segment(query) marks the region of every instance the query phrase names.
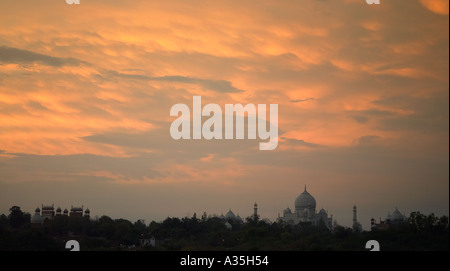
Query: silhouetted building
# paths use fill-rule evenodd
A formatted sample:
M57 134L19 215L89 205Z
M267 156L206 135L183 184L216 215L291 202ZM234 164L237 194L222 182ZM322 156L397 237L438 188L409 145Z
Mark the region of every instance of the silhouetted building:
M239 214L236 216L231 209L226 213L225 217L223 214L219 217L219 218L225 221L230 221L241 223L243 222L243 220L239 215Z
M301 224L307 224L315 226L323 225L332 231L332 215L328 218L328 212L323 208L316 214L316 201L312 195L308 193L305 185L305 191L296 198L295 203L295 210L293 213L289 207L283 211L283 216L278 215L278 221L286 222L286 223L294 225Z
M90 210L87 208L84 213L85 213L84 216L89 218L90 216Z
M227 221L224 223L227 230L232 230L232 225Z
M373 217L371 220L371 229L374 230L382 230L390 228L407 222L407 217L399 211L397 207L396 207L395 211L391 214L389 212L384 221L380 217L380 219L378 223L377 222Z
M70 217L82 217L83 215L83 206L81 207L75 207L71 206L70 215Z
M140 239L140 243L142 247L148 246L155 247L156 245L156 241L155 237L151 237L153 238L145 239Z
M67 208L61 213L61 209L59 206L56 210L56 214L55 215L54 205L49 206L51 205L46 206L42 205L42 211L39 207L35 209L35 214L31 217L30 222L33 225L42 225L46 219L52 220L55 216L69 216L69 212ZM83 206L81 207L73 207L72 205L70 213L71 218L72 217L83 217ZM89 218L90 216L90 210L87 208L84 212L84 216Z
M360 223L357 220L357 208L355 204L353 207L353 219L352 228L354 232L360 232L362 231L362 227Z
M35 209L35 214L32 216L30 221L32 229L33 228L38 228L42 226L44 220L43 219L40 213L40 209L38 208Z
M44 206L42 203L42 214L41 214L44 221L46 220L44 219L53 219L55 215L54 207L53 203L52 205Z

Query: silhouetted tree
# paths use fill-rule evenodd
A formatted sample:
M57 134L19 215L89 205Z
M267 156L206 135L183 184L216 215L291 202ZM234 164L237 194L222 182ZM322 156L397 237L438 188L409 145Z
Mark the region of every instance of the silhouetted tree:
M9 211L10 211L8 218L10 222L11 227L15 228L19 228L23 226L27 221L26 222L26 217L24 213L25 212L22 212L19 206L12 206Z
M204 223L207 219L207 214L208 213L204 212L201 218L201 219Z
M357 223L353 225L352 228L355 233L361 233L362 231L362 226L359 222L355 222Z
M112 239L115 233L115 228L114 221L108 216L104 216L106 215L99 217L98 223L99 231L102 237L105 237L109 239Z
M145 224L142 220L138 220L134 223L133 227L133 231L137 234L142 238L144 237L147 238L149 237L147 233L147 228Z
M418 212L411 212L410 217L409 216L408 221L411 227L418 232L430 230L434 225L436 225L439 220L436 216L432 213L427 216Z
M83 250L114 250L129 249L126 247L135 244L138 250L272 250L365 250L364 244L369 240L376 240L380 242L382 250L448 250L449 220L447 216L438 217L434 214L424 215L418 212L412 213L408 219L408 223L402 223L383 230L356 233L350 228L340 226L335 222L334 231L330 231L321 221L318 226L314 226L309 223L303 223L296 225L290 225L286 223L255 219L251 216L247 218L247 223L241 223L231 220L232 230L226 228L223 220L217 217L207 217L205 213L200 220L195 216L181 218L168 218L161 222L152 221L147 227L141 220L133 223L125 219L113 219L107 216L102 216L96 220L91 220L86 217L77 217L57 216L45 222L43 228L37 230L27 227L27 215L22 212L18 206L13 206L8 217L4 215L0 216L0 250L64 250L64 242L69 238L74 238L82 243ZM153 236L157 238L157 247L140 247L141 243L139 239L145 239ZM14 230L8 225L15 226Z
M0 217L0 228L5 228L10 225L8 218L9 217L6 217L3 213Z
M348 228L339 225L334 228L334 230L335 236L340 239L344 239L353 234L353 233L352 229Z

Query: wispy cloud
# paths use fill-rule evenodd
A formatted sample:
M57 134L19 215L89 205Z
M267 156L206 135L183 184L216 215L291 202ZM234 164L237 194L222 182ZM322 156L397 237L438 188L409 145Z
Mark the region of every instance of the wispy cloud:
M304 147L313 148L324 147L321 145L308 142L306 142L303 140L295 139L291 138L281 137L282 141L287 144L289 145L296 146L300 146Z
M291 100L292 103L296 103L309 101L310 100L314 100L314 98L308 98L306 99L301 99Z
M154 77L149 80L159 81L176 82L192 84L197 84L208 90L216 91L222 93L235 93L242 92L244 90L238 89L231 84L231 82L224 80L216 80L196 78L181 76L165 76L161 77Z
M239 93L244 91L233 86L231 82L224 80L203 79L201 78L190 77L174 75L158 77L153 77L145 75L132 73L125 73L110 70L102 73L104 78L114 78L131 79L138 80L157 81L166 82L183 83L196 85L200 86L206 90L209 90L221 93Z
M5 46L0 46L0 62L8 63L21 64L39 63L45 65L57 67L66 66L77 66L81 64L87 64L87 62L81 61L74 58L63 58L55 57L43 54L36 53L31 51L14 48Z
M132 73L123 73L115 71L110 70L103 73L103 76L107 78L113 77L118 78L126 79L145 80L151 80L151 77L145 75Z
M366 135L354 140L355 143L362 145L367 145L375 143L376 141L380 139L380 137L375 135Z

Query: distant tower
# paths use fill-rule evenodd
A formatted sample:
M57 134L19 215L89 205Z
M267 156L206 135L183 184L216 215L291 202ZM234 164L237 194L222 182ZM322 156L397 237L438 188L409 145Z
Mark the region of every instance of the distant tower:
M70 217L82 217L83 215L83 206L81 207L77 207L71 206L70 214L69 212Z
M362 228L361 224L357 221L357 208L355 204L353 207L353 231L358 233L362 232Z
M257 211L258 207L257 203L255 201L254 208L254 219L257 219L258 217Z
M87 208L85 211L85 217L90 218L90 210Z
M44 219L53 219L55 215L54 206L54 204L45 206L42 203L42 215L41 215L44 221L46 220Z

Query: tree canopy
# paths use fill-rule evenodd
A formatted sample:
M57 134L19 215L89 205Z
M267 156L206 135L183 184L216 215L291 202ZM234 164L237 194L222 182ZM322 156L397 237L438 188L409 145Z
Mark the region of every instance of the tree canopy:
M93 220L87 217L56 216L52 219L46 220L41 227L32 227L30 223L30 217L23 213L18 206L12 206L8 216L0 215L0 250L65 250L65 241L73 239L79 241L82 250L166 250L170 251L241 250L260 250L264 251L287 250L365 250L365 243L369 240L377 240L380 244L382 250L448 250L449 246L448 229L449 220L447 216L438 217L433 214L425 215L418 212L411 213L406 223L384 230L366 232L358 231L335 224L333 231L328 230L325 226L298 225L294 226L278 222L271 222L267 220L247 218L245 224L230 220L231 229L227 229L223 220L214 216L207 216L205 212L200 219L196 216L183 218L169 217L160 222L152 221L147 225L141 220L134 222L124 219L114 219L105 215ZM154 239L156 244L155 248L144 240Z

